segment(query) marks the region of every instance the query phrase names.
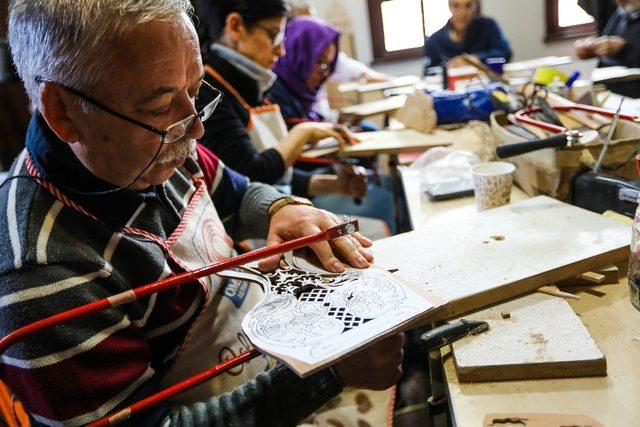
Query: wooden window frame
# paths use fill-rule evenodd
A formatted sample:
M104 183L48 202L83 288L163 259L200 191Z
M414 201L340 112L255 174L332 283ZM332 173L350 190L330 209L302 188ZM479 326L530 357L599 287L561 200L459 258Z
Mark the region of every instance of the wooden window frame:
M597 34L597 24L595 21L591 23L577 25L566 27L560 27L558 24L558 0L546 0L545 8L546 10L546 32L545 41L546 43L588 36Z
M384 36L384 31L382 13L380 5L384 0L368 0L368 6L370 23L370 27L374 58L373 63L381 63L402 60L406 60L418 58L424 56L424 46L421 47L389 52L385 49ZM422 33L424 34L424 14L422 10L422 1L421 4L421 11L423 18L423 29Z

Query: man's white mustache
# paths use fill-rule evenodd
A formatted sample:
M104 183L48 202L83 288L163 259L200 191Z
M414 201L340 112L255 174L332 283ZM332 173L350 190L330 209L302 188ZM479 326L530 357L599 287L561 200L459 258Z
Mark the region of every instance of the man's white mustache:
M161 164L166 164L170 163L192 156L196 154L196 141L190 138L186 138L170 144L165 151L160 154L156 160L156 163Z

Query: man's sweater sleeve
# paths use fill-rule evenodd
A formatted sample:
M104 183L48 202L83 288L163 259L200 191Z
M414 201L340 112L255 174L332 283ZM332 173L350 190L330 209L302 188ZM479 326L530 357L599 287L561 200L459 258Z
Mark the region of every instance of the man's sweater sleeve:
M284 365L279 364L272 369L228 393L188 407L184 406L172 412L165 421L163 427L192 427L220 425L229 426L293 426L319 408L342 391L342 386L328 369L302 379Z
M250 183L242 201L239 212L235 219L235 223L233 227L234 233L232 236L236 241L240 241L251 238L266 238L267 236L270 224L270 218L268 214L268 209L272 202L287 196L277 191L274 187L260 183ZM227 223L225 225L229 231Z

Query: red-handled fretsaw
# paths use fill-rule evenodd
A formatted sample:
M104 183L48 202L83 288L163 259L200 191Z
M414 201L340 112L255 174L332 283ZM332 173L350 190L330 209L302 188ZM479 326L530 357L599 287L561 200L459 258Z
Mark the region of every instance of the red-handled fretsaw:
M286 242L275 246L262 248L254 251L248 252L196 270L189 271L100 300L92 302L29 324L7 335L0 340L0 355L13 344L43 330L111 308L119 306L170 289L192 282L200 278L273 256L305 247L318 242L331 240L349 235L358 231L359 227L358 221L354 220L337 225L315 234ZM88 425L103 426L114 425L127 420L133 415L156 405L176 395L254 358L261 353L257 350L253 349L235 358L224 362L140 401L112 415L108 415Z

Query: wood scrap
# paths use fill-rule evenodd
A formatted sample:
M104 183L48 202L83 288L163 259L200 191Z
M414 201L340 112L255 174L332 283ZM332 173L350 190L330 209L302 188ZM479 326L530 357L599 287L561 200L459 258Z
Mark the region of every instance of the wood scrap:
M465 319L483 321L489 323L489 331L477 336L464 338L452 344L457 375L460 382L497 381L521 379L554 378L606 375L606 362L604 356L579 318L565 300L537 293L533 293L521 298L504 303L476 313L465 315ZM504 318L504 313L509 313L508 318Z
M574 294L562 291L560 291L557 287L553 286L545 286L538 289L538 292L552 296L576 300L580 300L581 298Z
M583 273L575 277L561 281L556 282L555 285L560 288L568 287L585 286L612 284L619 284L619 268L614 265L610 265L598 269L594 269L591 271Z

